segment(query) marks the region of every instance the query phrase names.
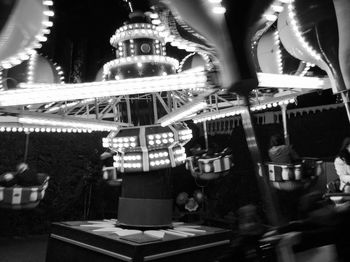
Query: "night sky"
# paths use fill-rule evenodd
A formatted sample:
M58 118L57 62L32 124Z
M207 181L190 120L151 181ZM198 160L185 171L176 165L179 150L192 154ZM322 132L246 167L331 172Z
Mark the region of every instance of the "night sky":
M43 45L42 52L52 58L62 66L67 78L67 74L71 69L71 60L72 45L75 45L78 50L82 44L86 54L82 77L84 81L94 81L97 71L107 62L116 58L114 53L114 49L109 42L110 38L115 32L128 18L130 11L127 4L121 0L56 0L54 3L55 16L53 20L54 24L52 31L48 38L49 40ZM144 12L149 10L149 6L148 1L131 1L134 11L139 10ZM187 54L183 51L170 47L167 55L181 59Z

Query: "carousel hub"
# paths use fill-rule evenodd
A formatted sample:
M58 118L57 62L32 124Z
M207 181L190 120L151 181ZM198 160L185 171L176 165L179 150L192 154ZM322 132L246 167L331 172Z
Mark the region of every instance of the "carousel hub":
M192 130L188 128L183 124L179 124L171 126L163 127L159 125L142 126L122 129L118 132L111 132L108 137L103 138L103 146L118 153L114 156L114 167L116 167L118 172L124 173L131 172L144 172L167 168L174 167L183 164L186 158L185 150L183 146L185 144L192 138Z

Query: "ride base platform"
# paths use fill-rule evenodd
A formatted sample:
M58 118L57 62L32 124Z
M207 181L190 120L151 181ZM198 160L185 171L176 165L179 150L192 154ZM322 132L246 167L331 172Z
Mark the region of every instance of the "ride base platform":
M226 229L197 225L196 228L202 231L185 237L172 234L165 233L163 238L159 239L153 238L148 236L142 232L123 237L111 232L96 231L96 228L83 226L88 221L74 221L72 222L61 222L52 224L47 250L46 262L50 262L63 261L68 262L72 261L77 262L82 261L86 262L93 261L105 262L116 261L155 261L159 262L164 261L179 261L183 262L192 261L212 261L228 249L232 235L232 231ZM186 222L183 226L187 226Z

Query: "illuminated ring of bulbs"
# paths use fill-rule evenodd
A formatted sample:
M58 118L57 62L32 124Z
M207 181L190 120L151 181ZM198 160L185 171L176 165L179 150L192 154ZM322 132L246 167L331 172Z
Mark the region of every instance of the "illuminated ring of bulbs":
M103 68L104 72L103 71L104 78L110 71L110 70L118 66L122 66L127 65L139 63L151 63L153 62L164 63L174 67L175 71L177 69L179 64L178 60L167 56L157 55L144 55L142 56L136 56L117 59L111 61L106 63Z
M8 125L5 127L6 126L1 126L0 128L0 132L23 132L27 133L30 132L38 132L57 133L90 133L93 131L90 129L75 128L53 127L28 127L14 126Z
M39 48L42 46L40 42L44 42L47 41L47 37L45 35L50 33L50 30L48 28L53 26L53 22L49 21L49 17L54 16L54 11L49 10L49 6L53 6L53 1L49 0L42 0L43 8L43 19L41 23L41 27L39 29L37 34L34 38L33 42L27 47L23 50L19 52L15 55L4 60L0 61L0 68L7 69L19 64L23 61L29 59L31 54L35 53L34 49ZM13 28L13 23L16 21L12 21L10 17L10 20L8 28Z
M110 40L110 44L116 48L118 48L118 43L121 42L132 39L141 38L149 38L158 40L162 42L164 42L164 38L160 32L158 31L154 25L142 23L135 23L137 24L132 24L122 27L116 31L116 34L111 37Z

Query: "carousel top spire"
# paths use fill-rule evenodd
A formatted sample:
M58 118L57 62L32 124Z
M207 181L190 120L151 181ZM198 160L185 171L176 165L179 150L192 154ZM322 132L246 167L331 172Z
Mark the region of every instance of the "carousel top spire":
M119 44L125 41L130 40L141 38L148 38L160 41L160 42L165 43L165 39L164 38L159 30L157 30L157 26L151 24L151 20L140 11L136 11L129 14L129 20L121 27L116 30L115 34L111 37L110 41L111 45L118 49L118 44Z

